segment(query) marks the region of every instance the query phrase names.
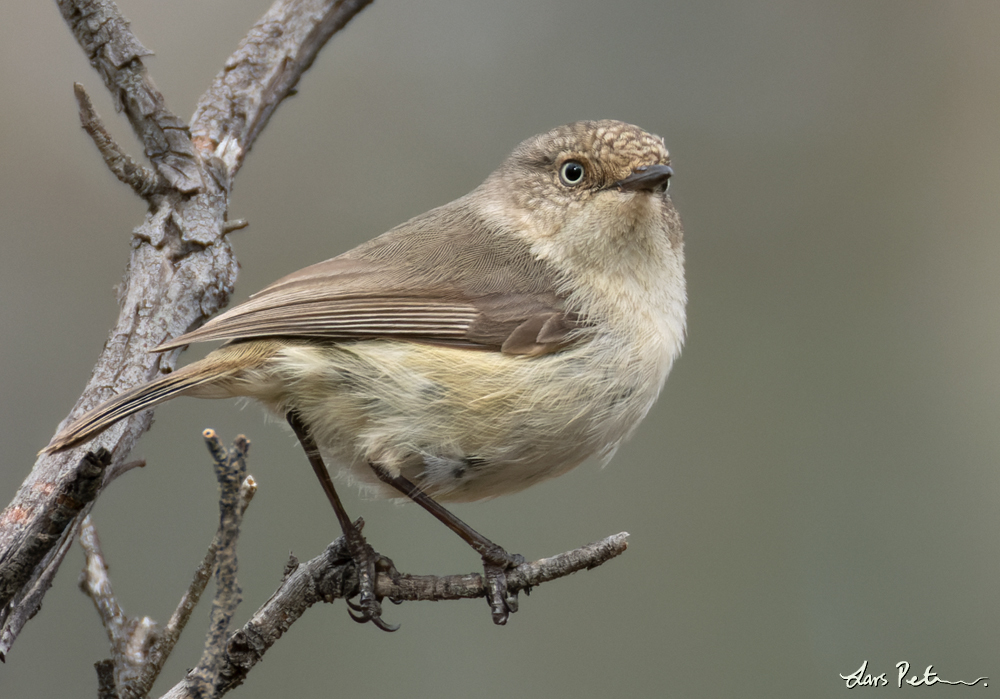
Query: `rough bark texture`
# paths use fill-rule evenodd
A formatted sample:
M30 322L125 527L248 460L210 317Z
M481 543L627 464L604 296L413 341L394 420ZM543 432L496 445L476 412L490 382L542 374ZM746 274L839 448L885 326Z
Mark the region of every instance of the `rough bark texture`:
M331 602L340 598L348 598L357 593L357 574L342 537L334 541L322 554L301 565L294 558L289 562L282 585L242 628L233 633L225 647L216 693L217 697L242 684L250 670L261 660L266 652L309 607L319 602ZM581 570L593 568L623 553L627 548L628 533L621 533L572 551L521 565L507 572L508 588L513 592L523 590ZM472 599L485 597L487 592L481 575L426 576L396 575L379 573L375 590L379 596L399 601ZM186 678L179 682L164 695L164 699L181 699L195 696Z
M67 417L68 421L116 394L172 369L180 351L157 354L149 350L200 325L227 303L238 268L225 234L245 224L227 221L228 197L236 172L275 109L290 92L328 39L372 0L278 0L249 33L199 103L189 127L173 115L147 75L141 58L149 53L130 32L129 25L111 0L57 0L62 14L139 137L152 170L133 160L107 132L81 85L75 88L82 122L110 170L150 205L144 220L133 232L130 258L119 296L120 314L85 390ZM228 505L223 502L220 532L166 628L162 632L144 617L128 618L116 602L94 527L87 522L82 538L89 566L83 582L103 618L115 658L98 664L101 697L145 696L206 584L218 551L225 548L230 562L219 568L217 602L221 610L200 682L180 681L167 696L190 696L214 687L217 696L240 684L266 651L311 604L357 595L357 572L340 538L308 564L291 563L280 587L244 627L230 636L225 632L239 593L235 575L235 525L227 524L227 512L245 509L246 492L237 507L230 486ZM70 544L100 493L112 480L140 463L126 463L127 455L152 418L148 411L117 423L82 449L40 457L8 507L0 515L0 661L5 657L21 629L37 610ZM482 598L487 594L481 574L439 577L400 575L387 564L376 580L376 594L396 601ZM506 571L508 589L513 592L604 563L627 549L627 534L620 534L588 546ZM241 464L246 444L235 447ZM238 468L233 484L243 479Z
M228 194L235 174L260 131L329 38L372 0L278 0L255 26L201 100L189 129L170 109L147 75L141 58L149 53L135 37L115 4L109 0L57 0L62 14L144 145L146 156L166 186L140 190L150 207L143 222L133 231L130 258L119 294L120 314L85 389L66 419L80 415L115 394L172 369L179 353L151 354L152 348L201 324L226 304L236 279L237 264L226 238ZM59 499L75 479L84 451L79 449L39 458L0 519L0 660L5 657L23 624L33 615L67 545L90 508L86 504L62 531L39 543L37 533L53 520ZM88 449L105 448L111 455L112 467L120 465L152 420L147 411L120 422L88 445ZM81 99L81 118L106 159L123 149L100 140L105 134L94 111Z

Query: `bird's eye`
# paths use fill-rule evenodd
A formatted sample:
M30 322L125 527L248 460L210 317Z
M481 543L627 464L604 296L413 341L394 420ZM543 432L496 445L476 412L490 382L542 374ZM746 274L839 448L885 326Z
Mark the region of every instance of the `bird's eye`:
M582 182L585 174L585 170L584 165L577 161L571 160L564 163L560 169L560 179L563 184L567 186L574 186Z

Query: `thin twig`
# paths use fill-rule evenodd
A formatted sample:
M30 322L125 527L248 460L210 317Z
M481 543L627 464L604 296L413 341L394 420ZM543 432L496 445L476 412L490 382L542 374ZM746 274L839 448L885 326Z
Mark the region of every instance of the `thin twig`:
M220 486L220 524L213 544L216 551L216 594L213 600L210 625L201 661L187 676L192 695L207 698L214 696L231 620L242 597L236 576L238 567L236 547L243 511L239 488L246 478L246 463L249 441L242 435L237 437L231 449L226 450L214 431L209 429L202 433L213 457L216 476Z
M227 63L243 76L236 82L219 79L202 98L195 126L203 156L191 150L184 126L167 109L142 67L141 58L149 53L134 36L114 4L107 0L58 0L59 7L82 47L131 122L158 172L176 189L163 195L134 232L129 263L119 297L120 313L86 388L66 419L79 416L115 394L149 380L174 367L179 353L154 354L150 350L204 322L226 304L236 278L237 264L225 235L229 184L269 116L285 98L327 40L368 2L321 0L278 0ZM63 483L72 478L83 452L79 449L40 457L0 518L0 562L17 572L3 579L0 601L0 659L4 659L24 624L35 613L82 516L58 535L38 537L57 505ZM89 448L106 447L113 455L113 464L122 462L152 420L148 410L121 421L92 442ZM211 154L223 137L238 148L223 147L220 152L238 155L230 163ZM274 24L277 16L297 33ZM260 50L277 42L282 51ZM246 114L236 127L226 121ZM41 555L28 560L35 548Z
M80 587L94 602L110 641L112 654L114 684L120 697L124 696L122 689L130 686L138 676L147 659L149 650L158 636L158 626L148 617L133 619L127 616L115 597L96 529L88 515L81 524L79 540L85 552L86 565L80 580Z
M104 479L102 485L102 489L108 486L114 480L125 473L137 468L143 468L146 464L145 460L140 459L121 463L113 463L105 472Z
M627 548L628 533L624 532L552 557L524 563L506 572L508 590L512 592L531 589L536 586L582 570L594 568L623 553ZM377 595L399 601L410 601L425 600L437 601L475 598L485 596L486 587L480 573L458 576L424 576L402 575L394 579L387 576L380 576L376 587Z
M96 111L84 87L79 83L74 83L74 92L78 103L81 122L84 129L91 137L112 173L122 182L131 187L140 197L147 198L154 194L166 192L169 186L166 180L155 172L139 164L127 154L108 132Z
M221 541L221 532L217 531L201 563L196 570L188 589L182 597L168 622L164 627L149 653L149 660L142 669L133 686L133 696L142 697L147 695L170 655L208 583L211 579ZM257 490L257 485L252 476L247 476L240 487L238 508L242 516Z
M249 222L244 219L235 219L226 222L223 227L224 233L227 235L235 231L243 229L249 226Z
M106 674L111 671L111 690L117 699L140 699L147 696L207 584L217 560L226 571L219 576L219 589L213 611L213 627L208 644L217 647L216 655L224 649L225 634L239 593L235 578L235 536L242 515L256 491L256 482L246 475L246 455L249 442L243 437L238 437L232 450L227 452L209 429L206 433L215 462L215 472L220 484L220 524L203 562L165 629L161 630L149 618L132 619L127 616L115 597L96 529L88 516L80 528L80 543L85 552L86 564L80 582L81 589L93 600L111 642L112 657L109 670L106 664L98 664L99 683L102 687L109 681ZM210 696L214 675L208 675L210 682L201 696ZM220 617L215 608L221 606L228 617Z
M357 593L357 576L342 537L336 540L320 555L303 564L289 565L280 586L247 623L230 637L219 673L220 681L216 688L216 698L242 684L250 670L261 660L266 652L310 606L318 602L331 602L340 598L349 598ZM522 590L581 570L593 568L623 553L627 548L627 533L620 533L589 545L552 557L524 564L506 573L510 590ZM486 591L481 574L435 576L388 575L383 573L378 576L376 586L377 594L397 601L433 601L485 597ZM182 680L164 695L164 699L179 699L192 696L186 681Z
M204 187L200 161L184 122L167 108L165 99L152 82L141 59L151 54L130 31L129 24L112 0L56 0L62 15L90 60L145 147L146 155L173 189L188 194L199 191Z

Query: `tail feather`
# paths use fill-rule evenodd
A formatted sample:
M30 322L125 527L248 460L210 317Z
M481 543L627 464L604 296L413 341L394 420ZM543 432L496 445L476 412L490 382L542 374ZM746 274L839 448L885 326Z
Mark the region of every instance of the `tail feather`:
M273 350L272 345L262 343L244 343L223 347L201 360L150 382L130 389L111 399L64 427L40 453L50 454L69 449L91 439L122 419L183 394L195 394L199 397L224 397L231 395L227 389L233 379L246 370L258 366L269 357Z
M212 381L218 378L203 371L187 371L198 368L196 363L146 384L135 387L124 392L106 402L64 427L40 453L53 453L72 448L91 439L126 417L164 402L183 393L187 390Z

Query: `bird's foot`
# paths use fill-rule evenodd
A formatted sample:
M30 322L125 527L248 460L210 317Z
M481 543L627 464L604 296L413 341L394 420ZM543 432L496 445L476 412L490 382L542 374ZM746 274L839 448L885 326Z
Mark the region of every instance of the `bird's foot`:
M507 586L506 571L524 563L525 559L520 554L511 554L496 544L492 544L491 548L482 552L487 599L490 606L494 623L498 625L505 625L511 613L515 613L518 609L518 596L516 591L510 592Z
M377 553L367 542L361 532L365 522L359 517L349 528L345 528L344 533L348 551L355 565L358 577L358 603L347 600L350 618L359 623L370 622L383 631L392 632L398 630L399 625L388 624L381 617L381 602L375 591L376 576L379 569L393 574L395 570L391 560Z

